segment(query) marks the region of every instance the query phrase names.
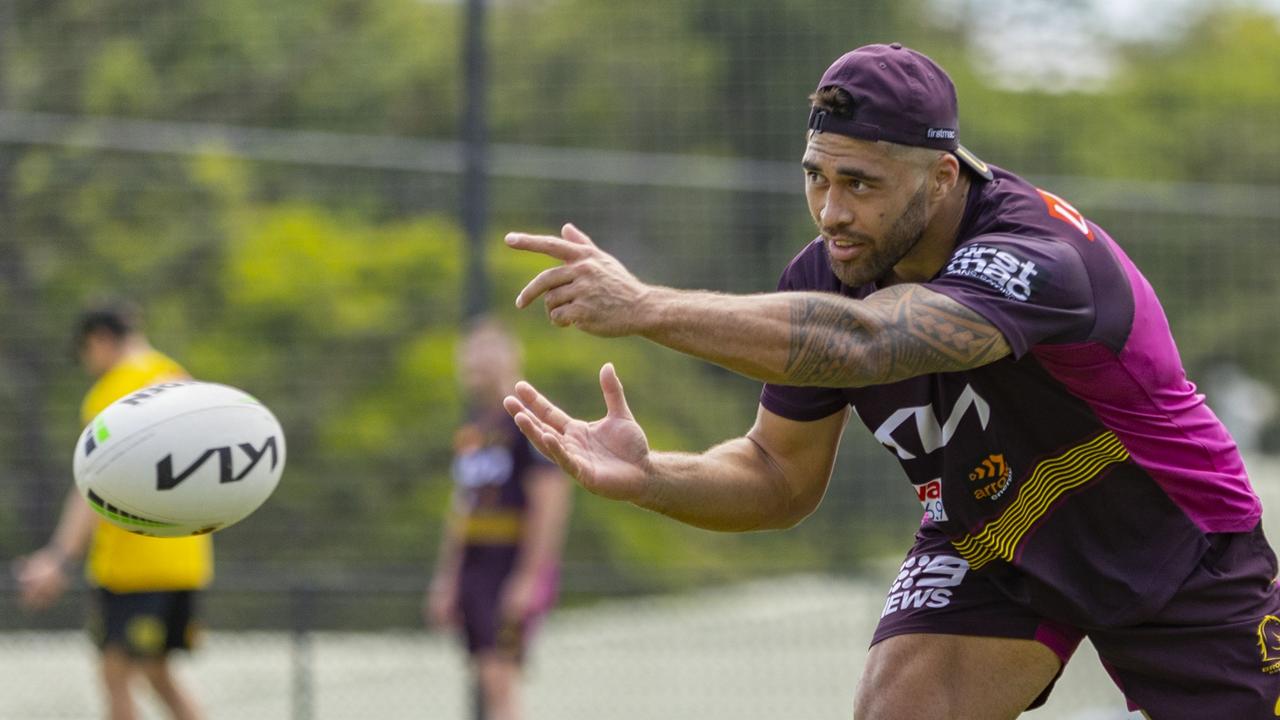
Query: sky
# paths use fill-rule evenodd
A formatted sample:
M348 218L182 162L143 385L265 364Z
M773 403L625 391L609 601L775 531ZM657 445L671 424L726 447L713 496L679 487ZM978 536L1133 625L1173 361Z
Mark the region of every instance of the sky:
M1116 66L1114 42L1155 41L1181 31L1196 17L1197 10L1208 4L1203 0L931 0L936 22L950 27L960 22L967 27L977 61L996 84L1013 89L1086 90L1104 85ZM1262 8L1275 14L1280 23L1280 0L1224 0L1220 3Z

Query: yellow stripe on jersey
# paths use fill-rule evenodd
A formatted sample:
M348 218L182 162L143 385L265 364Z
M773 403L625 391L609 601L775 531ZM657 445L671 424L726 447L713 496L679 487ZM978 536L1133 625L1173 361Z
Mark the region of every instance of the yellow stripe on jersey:
M199 589L207 585L212 577L212 543L209 535L177 538L154 538L130 533L100 518L94 532L85 567L88 582L115 592L126 592ZM81 410L83 423L87 424L99 413L117 399L156 383L187 378L188 374L177 362L153 349L127 356L101 376L86 395Z
M1055 457L1039 462L1018 491L1016 498L1002 514L978 532L953 541L954 545L975 571L996 558L1012 561L1018 545L1028 530L1066 493L1091 481L1110 465L1128 460L1129 454L1117 436L1108 431Z
M485 512L458 518L462 531L462 537L466 543L482 545L491 544L516 544L521 540L523 529L523 518L517 510Z

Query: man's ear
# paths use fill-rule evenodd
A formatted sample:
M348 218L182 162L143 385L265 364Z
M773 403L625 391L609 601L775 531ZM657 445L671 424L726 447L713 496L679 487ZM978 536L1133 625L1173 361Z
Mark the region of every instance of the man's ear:
M962 172L957 158L949 152L942 152L934 162L931 168L930 185L930 192L936 202L948 195L958 183Z

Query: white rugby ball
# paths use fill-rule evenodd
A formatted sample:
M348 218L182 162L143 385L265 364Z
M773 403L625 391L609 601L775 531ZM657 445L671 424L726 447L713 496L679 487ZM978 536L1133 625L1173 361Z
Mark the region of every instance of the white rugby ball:
M123 397L104 409L86 428L77 442L73 465L77 488L97 513L119 527L138 534L163 537L198 535L219 530L248 516L270 496L278 484L285 462L285 438L279 422L265 406L243 390L215 383L184 381L157 384Z

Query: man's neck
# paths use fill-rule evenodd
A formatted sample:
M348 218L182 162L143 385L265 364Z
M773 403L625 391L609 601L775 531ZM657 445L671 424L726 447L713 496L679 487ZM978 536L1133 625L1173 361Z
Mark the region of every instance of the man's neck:
M151 351L151 347L145 339L139 338L134 338L121 341L118 349L107 365L104 373L109 371L125 362Z
M953 252L964 217L971 181L967 174L962 173L955 186L941 203L936 213L926 227L920 240L907 258L892 269L890 284L905 282L925 282L934 277L943 267Z

